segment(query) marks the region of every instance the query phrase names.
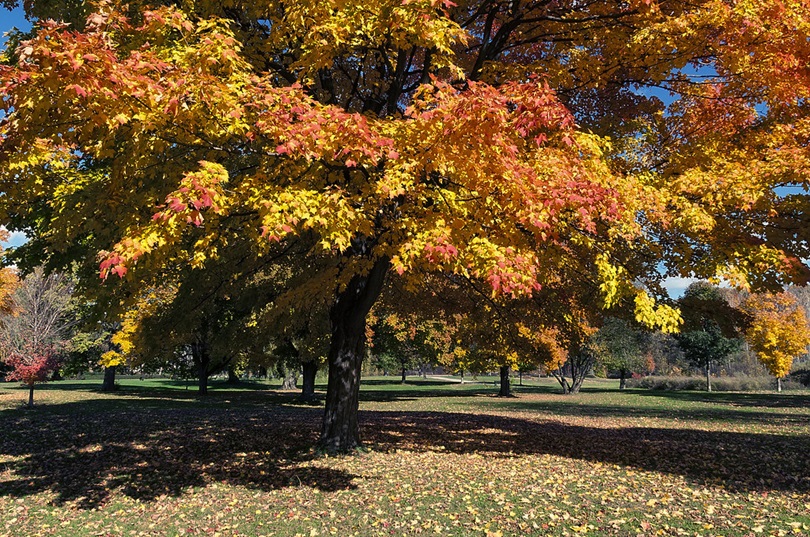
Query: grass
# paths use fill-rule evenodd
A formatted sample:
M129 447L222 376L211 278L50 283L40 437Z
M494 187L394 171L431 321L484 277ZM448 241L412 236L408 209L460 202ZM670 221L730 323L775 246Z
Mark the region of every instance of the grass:
M293 393L278 391L275 383L251 382L233 387L217 382L204 400L180 381L123 379L116 394L98 393L99 380L55 382L37 390L35 411L21 409L27 392L9 383L0 388L0 535L230 535L483 535L810 535L810 394L617 391L615 381L594 381L578 396L560 396L552 381L524 381L515 398L496 398L492 380L466 384L414 378L402 386L395 378L365 378L361 394L361 429L368 450L351 457L318 457L311 448L317 438L323 408L297 403Z

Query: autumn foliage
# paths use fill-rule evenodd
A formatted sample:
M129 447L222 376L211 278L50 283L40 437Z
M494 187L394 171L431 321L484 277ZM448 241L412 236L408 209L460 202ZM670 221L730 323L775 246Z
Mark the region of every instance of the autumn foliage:
M761 362L766 366L771 375L780 380L789 374L794 358L807 352L810 341L810 326L803 309L792 295L786 292L753 294L744 302L742 309L749 317L750 323L745 332L745 337Z
M642 324L672 332L681 325L677 310L661 302L663 275L723 278L743 288L774 288L808 278L807 195L778 195L778 186L808 186L806 101L809 95L807 7L802 3L724 2L550 2L305 0L293 3L269 1L231 7L230 3L198 2L193 7L91 4L88 18L38 1L26 6L41 16L37 30L9 55L9 65L0 66L0 191L0 221L32 238L14 254L27 263L80 264L87 291L114 316L133 309L137 297L167 281L193 283L195 274L231 266L223 281L234 282L259 273L272 274L275 263L297 263L308 279L285 280L271 298L244 314L248 324L298 300L331 305L330 377L323 444L341 452L356 446L356 387L365 350L365 320L386 284L396 277L420 286L426 273L437 273L473 284L493 301L526 300L551 287L562 304L629 311ZM506 323L488 343L500 356L510 356L515 322ZM531 318L528 325L550 331L567 329ZM661 87L671 96L667 103L648 92ZM92 280L91 271L107 280L106 286Z
M29 388L29 407L33 405L34 385L47 381L51 373L59 367L60 359L53 349L46 347L40 347L36 348L29 346L22 350L13 352L4 358L5 364L13 369L6 376L6 380L13 381L19 381Z

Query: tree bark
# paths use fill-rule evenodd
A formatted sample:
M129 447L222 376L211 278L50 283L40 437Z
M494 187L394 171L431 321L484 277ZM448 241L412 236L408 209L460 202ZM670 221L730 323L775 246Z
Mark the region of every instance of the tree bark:
M301 399L305 401L310 401L315 399L315 381L318 368L318 363L314 360L302 363L303 374Z
M780 393L782 392L782 379L781 377L777 377L777 392Z
M565 377L564 367L561 367L556 370L552 371L552 374L561 386L563 394L568 394L570 390L570 386Z
M523 372L521 371L519 371L519 385L522 386L523 386L522 382L523 378Z
M711 377L710 362L707 362L705 371L706 373L707 392L712 392L711 379Z
M115 386L116 366L109 366L104 369L104 376L102 386L102 391L106 392L110 392L115 390Z
M239 376L237 375L235 371L234 366L231 366L227 368L227 370L228 378L226 382L229 384L234 384L239 383Z
M406 367L403 366L401 370L401 382L403 385L406 381Z
M34 384L30 384L32 385L29 385L29 390L28 407L31 408L34 406Z
M198 393L202 396L207 395L207 382L209 374L210 358L206 344L203 342L192 344L192 357L197 367L198 381Z
M283 380L281 388L283 390L295 390L297 387L297 381L299 375L297 369L288 371Z
M583 384L585 376L586 375L582 374L574 378L567 394L576 394L580 392L582 384Z
M368 312L380 294L390 262L386 257L376 261L368 275L358 275L353 277L345 289L337 294L336 300L330 311L332 334L328 356L328 381L325 410L319 446L324 451L331 454L349 452L361 445L358 426L359 387L362 363L365 352L365 331Z
M620 380L619 389L622 390L626 389L626 373L627 373L625 369L620 369Z
M510 371L510 367L505 365L500 367L500 384L499 397L507 397L511 396L510 381L509 375Z

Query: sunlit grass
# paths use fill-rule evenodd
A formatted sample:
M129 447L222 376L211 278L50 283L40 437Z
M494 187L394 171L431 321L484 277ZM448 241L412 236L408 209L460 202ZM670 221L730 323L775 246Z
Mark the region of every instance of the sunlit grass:
M365 379L361 395L361 428L367 451L348 457L320 457L311 449L318 436L322 407L298 403L295 392L279 392L277 382L256 381L233 386L215 380L207 398L197 397L193 384L160 379L121 379L116 393L99 393L100 379L53 382L36 391L37 409L23 410L26 391L10 383L0 387L0 535L378 535L736 535L810 535L810 396L806 394L722 394L635 391L619 392L615 381L590 382L583 394L562 397L552 379L526 379L513 398L497 398L493 377L463 384L436 379L377 377Z

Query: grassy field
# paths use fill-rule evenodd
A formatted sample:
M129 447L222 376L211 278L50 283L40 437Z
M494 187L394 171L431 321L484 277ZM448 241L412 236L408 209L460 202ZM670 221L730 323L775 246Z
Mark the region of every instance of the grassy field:
M159 380L121 380L121 389L113 395L96 392L99 381L55 382L36 391L37 409L22 410L27 393L13 384L0 385L0 535L132 536L145 535L304 535L694 535L707 536L810 535L810 393L777 394L617 391L615 381L592 381L581 395L563 397L549 380L517 388L516 398L496 398L492 384L460 384L427 379L400 385L388 377L363 380L360 427L368 450L355 456L328 458L313 453L323 408L295 403L295 396L267 383L245 383L234 389L216 383L207 398L200 399L184 383Z

